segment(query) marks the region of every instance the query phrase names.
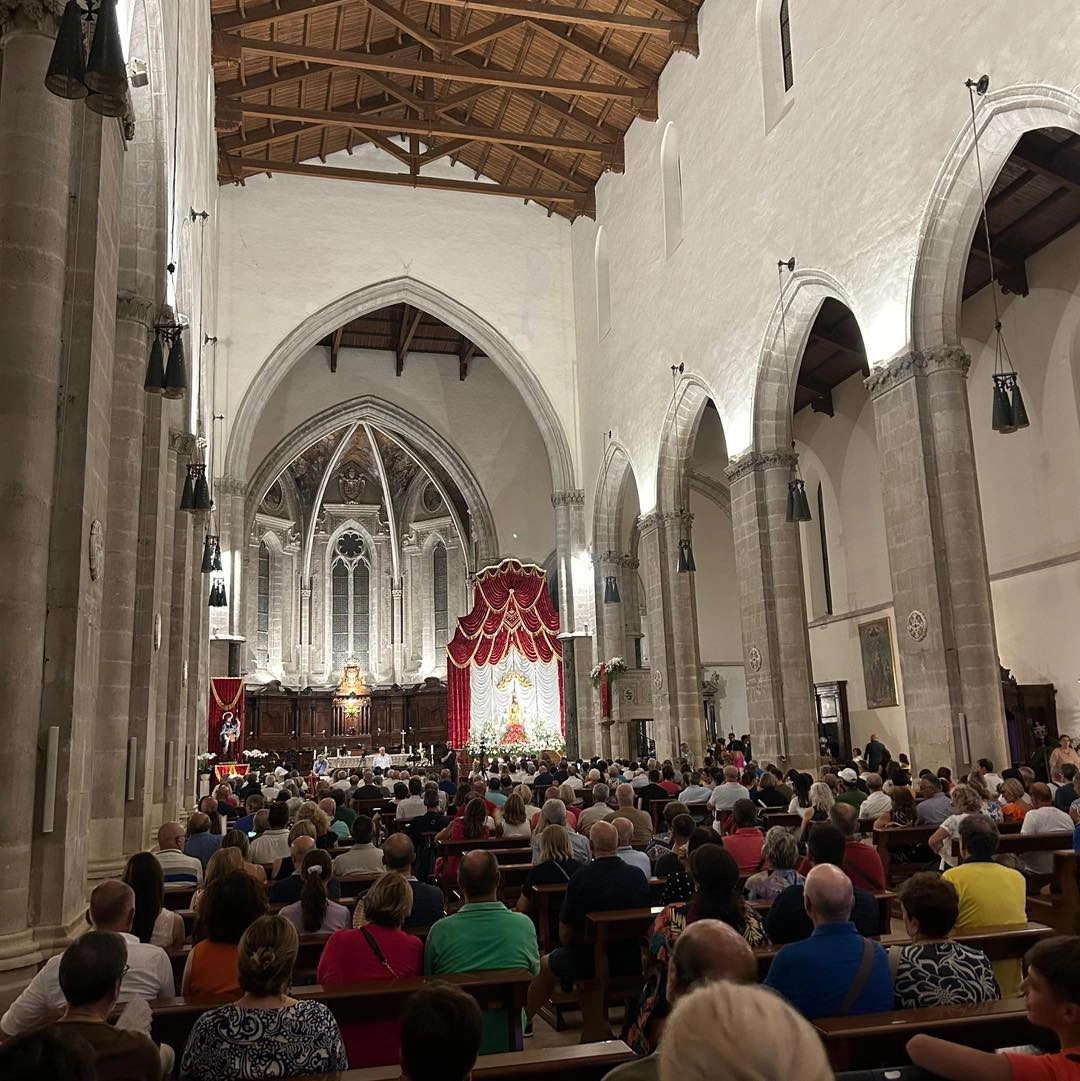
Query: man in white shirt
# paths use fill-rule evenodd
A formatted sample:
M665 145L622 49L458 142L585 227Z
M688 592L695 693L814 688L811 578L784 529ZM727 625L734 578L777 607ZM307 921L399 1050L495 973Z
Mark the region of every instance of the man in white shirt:
M617 817L612 822L616 829L618 836L618 846L615 852L624 862L639 869L648 880L652 873L651 863L647 854L642 851L635 850L631 844L635 825L627 819Z
M1073 832L1074 825L1068 813L1059 809L1053 805L1053 797L1047 784L1036 783L1031 786L1030 794L1033 807L1025 815L1021 828L1021 835L1054 833L1059 832ZM1053 872L1053 852L1040 852L1027 854L1023 857L1025 866L1030 873L1037 874L1049 874ZM1067 839L1063 839L1061 847L1066 848L1072 847Z
M269 828L250 842L248 858L250 862L263 865L272 864L290 855L289 834L288 824L289 818L289 811L286 803L276 801L269 806L268 817Z
M710 807L717 811L731 810L739 799L749 799L749 792L739 781L739 771L733 766L725 766L723 770L724 781L715 787L708 801Z
M978 771L992 796L996 797L1003 780L994 770L993 762L987 758L982 758L978 760L977 767Z
M346 770L339 771L335 780L331 786L344 792L348 792L351 788L355 787L355 782L349 776Z
M571 763L568 767L568 772L567 779L565 783L575 790L579 790L584 787L582 779L578 774L576 765Z
M392 756L388 755L384 746L380 746L377 754L373 757L372 766L387 770L391 768L393 764Z
M864 822L872 822L883 813L891 809L892 804L891 797L883 791L883 782L880 775L872 773L867 776L866 781L869 795L858 808L858 818Z
M713 788L704 783L705 778L699 773L695 771L690 775L690 783L679 796L679 801L685 804L690 804L708 802L712 795Z
M396 807L395 817L397 821L409 820L423 815L426 809L422 795L422 783L419 777L411 777L408 782L409 796L399 802Z
M374 873L381 873L383 869L383 852L372 844L374 828L372 819L364 815L359 815L354 822L351 831L355 844L333 860L333 876L339 879L352 875Z
M130 887L117 880L105 880L91 894L89 913L94 930L120 934L127 947L127 968L123 976L118 1001L122 1003L136 998L151 999L174 996L176 992L171 962L163 948L140 942L130 931L134 915L135 897ZM66 1001L59 982L61 955L57 954L48 960L31 982L0 1019L0 1032L9 1037L28 1031L41 1023L50 1015L65 1010Z
M195 888L203 883L203 867L199 858L184 853L185 835L183 827L177 822L168 822L159 827L157 838L159 851L154 854L162 868L164 879L164 887L167 892Z
M273 773L266 773L263 778L263 786L261 791L265 801L268 804L275 800L280 790Z

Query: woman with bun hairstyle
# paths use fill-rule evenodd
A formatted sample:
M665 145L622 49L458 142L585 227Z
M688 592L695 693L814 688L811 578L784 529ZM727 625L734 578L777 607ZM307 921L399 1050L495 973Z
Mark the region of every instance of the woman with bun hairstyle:
M329 933L349 927L351 922L351 914L346 907L329 899L327 890L332 876L332 860L324 850L316 848L309 851L305 856L301 871L303 882L300 901L282 907L280 915L289 920L299 933Z
M207 1011L198 1018L189 1035L180 1064L179 1081L218 1081L222 1078L249 1081L330 1073L345 1070L348 1065L338 1025L327 1006L315 1000L296 1000L287 994L300 943L294 925L279 916L265 915L254 921L242 935L238 949L239 984L243 993L236 1002Z

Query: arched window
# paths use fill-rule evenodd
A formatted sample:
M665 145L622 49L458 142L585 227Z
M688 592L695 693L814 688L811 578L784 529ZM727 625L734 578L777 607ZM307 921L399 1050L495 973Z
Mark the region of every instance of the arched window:
M779 23L781 54L783 70L784 85L785 93L793 87L793 73L790 22L789 11L789 0L781 0L779 11Z
M258 665L265 668L269 663L269 621L270 599L270 550L267 542L261 541L258 552L257 625L256 647Z
M828 554L827 535L824 510L823 491L820 483L817 489L817 520L819 525L820 537L821 558L826 614L833 615L833 606Z
M668 123L662 140L660 153L662 177L664 210L665 244L666 253L669 257L680 244L683 237L683 199L682 178L677 129L673 123Z
M357 532L349 530L340 536L335 545L331 575L331 611L332 669L340 672L348 659L355 659L362 669L368 668L370 637L370 572L363 540Z
M597 230L594 254L594 265L597 311L597 329L599 338L603 339L610 330L612 324L611 301L610 268L605 229L601 225Z
M442 650L448 642L448 598L447 553L445 546L440 542L433 547L433 597L435 642L436 650Z

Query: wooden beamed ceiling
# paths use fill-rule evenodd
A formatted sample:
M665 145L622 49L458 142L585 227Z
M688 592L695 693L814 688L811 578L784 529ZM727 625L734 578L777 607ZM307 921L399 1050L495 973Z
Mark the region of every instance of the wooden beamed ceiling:
M395 375L402 377L409 353L428 353L457 358L459 381L467 378L472 360L485 355L475 344L437 317L405 303L400 303L371 312L344 325L322 340L320 344L328 348L328 361L331 372L338 372L341 348L380 351L394 355Z
M696 0L576 0L575 5L533 0L211 0L220 182L242 184L249 175L280 173L498 195L532 201L568 218L595 213L594 186L604 171L624 169L623 138L634 118L657 119L657 78L674 51L697 52ZM383 152L387 167L355 169L327 158L367 142ZM434 162L464 165L473 175L458 179L445 168L422 172Z

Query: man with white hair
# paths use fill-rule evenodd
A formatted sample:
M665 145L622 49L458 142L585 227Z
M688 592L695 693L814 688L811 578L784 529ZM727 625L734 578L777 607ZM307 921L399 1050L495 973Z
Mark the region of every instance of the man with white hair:
M385 746L380 746L372 761L372 766L386 770L391 769L393 762L391 755L387 754Z
M808 1019L870 1013L892 1010L894 1002L893 983L887 954L880 943L863 937L851 921L854 896L852 883L842 869L831 864L818 864L811 869L804 886L804 905L815 928L810 938L784 946L773 961L765 983L783 996Z
M618 837L617 855L626 863L639 869L648 881L652 872L651 862L648 855L643 851L635 850L632 846L632 841L634 826L629 820L623 817L617 817L613 821Z
M607 804L609 796L609 788L605 783L597 781L593 785L591 790L593 798L593 804L583 810L579 816L577 826L579 833L586 834L594 823L602 820L609 814L611 809Z
M604 821L613 822L616 817L621 817L630 821L634 827L633 843L645 845L653 835L653 822L650 814L634 806L635 792L632 784L622 783L616 789L616 810L605 815Z
M862 821L868 821L872 822L883 813L891 808L892 802L890 796L883 791L883 782L881 776L875 773L869 773L865 782L869 791L869 795L861 804L858 809L858 818Z
M541 809L541 817L531 837L531 864L536 865L541 862L541 834L548 825L555 824L563 828L568 835L574 859L587 863L590 858L589 840L566 826L566 806L560 799L552 798L545 801Z
M709 807L717 811L730 811L738 800L751 798L748 790L741 784L739 770L733 766L725 766L723 770L723 783L717 784L708 800Z

